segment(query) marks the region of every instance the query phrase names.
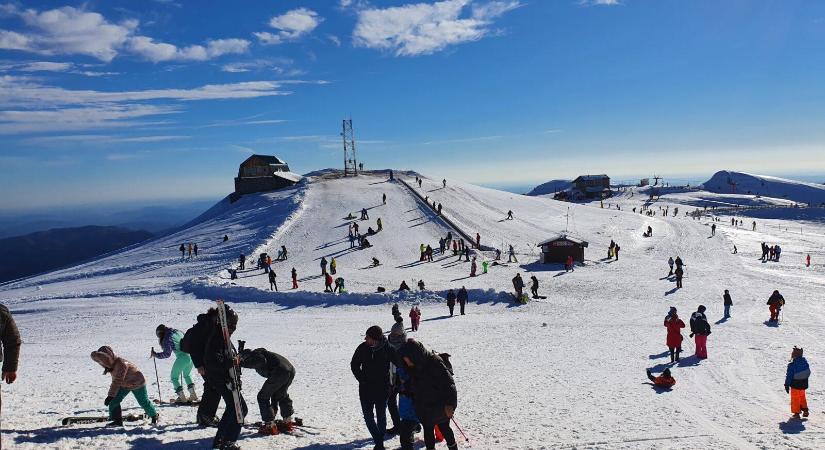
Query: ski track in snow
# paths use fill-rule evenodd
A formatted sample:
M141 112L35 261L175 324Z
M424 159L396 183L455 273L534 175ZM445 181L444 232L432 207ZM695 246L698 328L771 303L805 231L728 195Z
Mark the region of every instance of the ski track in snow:
M404 318L412 302L422 303L422 329L410 334L431 348L452 354L459 394L456 418L476 449L825 448L819 363L825 350L825 305L822 301L825 215L816 209L801 211L788 209L759 210L757 231L750 230L751 217L742 215L745 227L730 227L730 217L723 214L711 239L709 219L693 220L683 215L705 200L730 201L730 195L675 191L647 205L680 207L680 217L649 217L630 211L645 200L624 194L604 203L610 205L562 203L450 182L446 187L425 177L420 192L443 205L445 213L468 234L481 233L483 245L516 247L520 263L492 266L488 274L469 278L469 263L447 253L426 264L418 261L419 243L436 245L449 228L403 186L371 175L346 180L321 176L284 191L246 196L232 205L225 200L179 231L95 261L0 286L0 298L14 312L24 339L18 382L3 388L3 438L11 448L107 449L206 448L214 432L193 426L194 408L161 406L162 426L157 429L138 423L120 431L92 425L61 427L58 419L71 414L101 414L109 381L87 355L104 343L143 369L152 398L158 395L148 348L158 345L152 330L160 323L186 330L214 298L224 298L241 314L236 338L284 354L298 369L291 393L298 415L317 428L303 436L262 437L245 428L241 443L245 449L371 449L348 362L368 325L391 326L390 304L399 302ZM675 305L685 322L700 303L707 306L712 329L708 360L696 361L686 327L683 360L672 368L678 384L669 392L657 392L647 382L643 369L668 367L662 318ZM791 346L803 346L813 370L808 397L812 415L806 422L789 421L788 397L781 386ZM585 263L567 274L557 265L538 265L536 243L566 230L590 242ZM346 213L359 216L362 207L369 208L370 221L357 220L363 232L381 216L385 229L371 238L372 249L349 250ZM512 276L536 274L547 299L516 307L509 302ZM321 294L320 258L335 256L349 292L339 295ZM274 263L281 292L271 292L265 274L249 264L261 251L275 255L282 244L288 246L289 260ZM467 316L448 318L442 298L445 290L463 285L471 292ZM766 327L768 295L778 288L788 301L780 326ZM244 371L244 393L250 408L249 423L260 419L254 395L264 381L252 371ZM667 257L680 255L687 264L683 290L667 277ZM760 262L759 242L783 245L782 262ZM198 241L202 253L198 258L180 259L179 244ZM730 288L734 303L731 320L722 321L721 293ZM173 394L167 377L172 361L158 361L164 399ZM247 255L247 269L231 282L225 269L234 266L240 253ZM419 279L426 281L427 292L393 292L403 278L414 290ZM622 247L618 261L606 260L607 246L612 238ZM290 267L298 269L300 290L290 290ZM132 398L125 399L125 413L140 411ZM810 252L815 264L807 269L802 260ZM649 224L655 230L652 238L640 236ZM379 268L368 267L373 255L381 260ZM478 253L479 261L492 258L492 251ZM387 287L387 294L374 293L377 286ZM516 220L503 220L510 208Z

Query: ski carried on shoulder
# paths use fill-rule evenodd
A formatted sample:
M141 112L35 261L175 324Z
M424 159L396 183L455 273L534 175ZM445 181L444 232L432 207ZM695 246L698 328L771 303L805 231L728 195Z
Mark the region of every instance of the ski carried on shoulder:
M241 400L240 391L241 387L240 380L240 370L237 357L237 353L231 341L230 336L226 311L224 301L220 299L216 301L221 330L224 342L226 356L234 361L232 366L229 370L230 378L227 385L231 392L236 414L237 424L244 425L244 417Z
M87 424L107 422L112 420L107 416L72 416L63 418L61 422L63 426L78 424ZM123 416L122 420L125 422L135 422L145 419L145 414L130 414Z

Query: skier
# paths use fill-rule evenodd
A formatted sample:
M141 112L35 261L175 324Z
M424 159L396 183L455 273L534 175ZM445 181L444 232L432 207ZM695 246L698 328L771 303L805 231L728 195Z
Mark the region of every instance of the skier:
M175 356L175 361L172 366L170 377L175 392L177 396L176 401L180 403L194 403L198 401L198 397L196 392L194 383L191 377L191 372L193 368L193 363L190 355L180 349L180 341L183 337L183 332L176 329L167 327L161 323L156 329L156 333L162 352L157 354L154 350L150 350L150 357L160 359L165 359L170 357L174 352ZM188 388L189 396L188 398L184 392L184 388L180 382L182 376Z
M336 274L337 264L335 257L332 257L329 264L330 273L334 275Z
M464 285L459 290L456 296L460 307L460 314L465 316L465 307L468 301L468 293Z
M523 294L523 291L524 283L520 274L521 273L517 273L517 274L512 280L512 282L516 292L516 297L518 301L522 301L521 300Z
M386 410L390 387L390 379L389 375L390 365L394 352L388 346L382 330L379 326L373 325L367 329L364 341L356 348L350 363L351 370L359 384L359 397L363 415L366 425L375 444L374 450L384 450L383 444L386 428Z
M674 261L672 255L668 260L669 270L668 276L674 275L673 274Z
M572 255L568 255L566 259L565 266L565 270L566 272L570 271L574 271L574 262L573 257Z
M538 293L539 283L537 278L535 275L531 275L531 293L533 298L539 298Z
M495 256L494 260L496 261L500 261L501 259L501 251L500 249L496 249L495 252Z
M444 238L443 237L439 239L439 245L440 253L442 256L445 252L445 246L446 242Z
M808 379L810 375L810 369L807 361L803 356L803 349L794 347L791 354L791 361L787 366L785 382L784 385L786 393L790 393L791 399L791 411L795 419L800 418L800 411L804 417L809 417L809 411L806 400L805 391L808 387Z
M410 310L409 315L411 321L411 325L412 331L418 331L421 316L421 312L417 305L413 305Z
M465 261L468 262L470 261L469 255L470 253L470 251L468 247L464 247L463 252L464 258L465 256ZM459 259L460 261L460 258Z
M661 375L654 377L652 374L650 369L646 369L647 376L649 380L659 387L666 388L670 388L675 385L676 381L672 376L669 368L665 368Z
M733 245L733 254L737 254L738 252L737 246L735 245Z
M373 257L372 260L372 267L376 267L380 265L380 261L375 257Z
M361 220L368 220L369 218L366 208L362 208L361 213Z
M195 257L199 256L198 255L198 246L199 245L195 244L193 246L193 252Z
M508 263L513 261L518 262L518 261L515 255L515 251L511 243L509 246Z
M271 268L272 260L270 255L267 255L264 269L265 269L265 273L269 273L271 272Z
M774 248L775 261L779 262L781 253L781 248L777 243Z
M458 448L452 431L450 427L450 420L453 416L457 403L457 393L449 362L449 355L426 350L422 344L410 339L400 348L398 353L403 366L410 376L410 385L415 411L422 424L426 449L435 449L435 427L437 426L446 441L449 450L454 450Z
M383 193L382 196L382 202L385 206L386 204L386 202L387 198L386 193Z
M476 238L476 248L479 249L480 249L480 235L477 231Z
M321 275L323 276L327 275L327 265L328 263L325 257L322 257L320 261Z
M433 262L433 251L432 247L428 244L425 249L425 253L426 259L428 262Z
M440 203L438 203L437 208L437 213L439 216L442 215L442 204Z
M513 220L513 214L512 210L508 210L507 215L507 220Z
M614 255L616 262L619 258L619 255L620 247L617 243L614 248Z
M212 448L219 448L223 450L240 450L236 443L242 427L238 420L235 406L230 373L229 369L233 366L236 356L234 345L229 342L229 349L221 336L222 332L219 324L217 308L212 308L214 317L209 334L203 343L203 372L208 384L213 388L224 402L225 406L216 434L213 440ZM227 330L230 337L236 329L238 321L238 315L226 304ZM237 392L241 410L241 417L245 417L248 411L247 406L238 386Z
M474 256L472 260L471 265L470 277L475 277L476 275L477 268L476 257Z
M289 388L293 381L296 372L293 366L285 357L262 348L258 348L254 350L246 349L240 353L240 363L241 367L253 369L266 380L257 395L257 399L261 415L262 424L259 428L259 433L271 435L278 434L283 431L290 431L294 430L295 423L292 417L294 413L293 404L288 392ZM280 427L276 424L275 417L279 409L283 420Z
M784 297L780 294L778 290L775 290L769 298L766 305L769 305L770 317L769 322L777 322L779 317L780 312L785 303Z
M458 253L458 245L457 240L453 240L452 242L453 256L456 256Z
M681 344L683 337L681 334L681 329L686 327L685 326L684 322L679 318L675 307L671 307L669 312L664 321L664 325L667 329L666 345L667 345L670 355L671 363L679 361L681 349Z
M690 320L690 328L691 330L690 337L694 337L696 350L695 354L698 359L707 359L707 349L706 344L708 335L711 334L710 326L704 313L706 309L704 305L700 305L697 310L697 311L692 314Z
M184 244L181 244L179 248L179 250L181 253L181 258L184 259L185 257L185 248Z
M677 268L681 268L684 264L680 256L677 256L674 262Z
M274 291L278 291L275 271L270 269L268 276L269 281L270 285L270 290L272 291L274 287Z
M683 287L682 283L684 272L682 266L677 266L676 271L675 269L676 283L676 289L681 288Z
M297 271L296 270L294 266L291 270L292 288L294 289L298 289Z
M325 287L324 292L332 293L334 291L333 290L332 286L334 281L332 277L328 272L324 276Z
M244 254L240 254L239 259L239 269L241 270L245 270L245 256Z
M104 368L103 374L111 374L112 380L104 405L108 407L110 421L109 426L123 426L121 402L131 391L153 425L157 425L159 416L148 396L145 379L142 373L135 365L121 357L117 357L109 346L103 345L96 351L91 352L91 359L96 362Z
M711 236L715 236L716 225L715 223L711 225Z
M453 289L450 289L446 295L447 305L450 313L450 317L453 317L454 313L454 309L457 297Z
M732 299L729 293L728 289L724 290L723 298L724 310L724 314L723 318L727 319L731 317L730 312L730 308L733 304Z
M337 277L335 280L335 288L333 289L333 293L337 292L340 293L344 293L345 291L345 281L343 277Z
M351 233L353 232L350 232L348 237L350 245L350 248L354 248L355 246L355 238L354 234Z
M752 223L752 231L755 231L756 229L756 223L754 220Z

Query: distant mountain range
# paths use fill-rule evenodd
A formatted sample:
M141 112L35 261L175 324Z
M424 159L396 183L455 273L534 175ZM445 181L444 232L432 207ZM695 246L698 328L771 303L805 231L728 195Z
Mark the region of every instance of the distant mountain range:
M731 171L719 171L702 185L703 189L711 192L728 194L732 193L758 195L765 197L782 198L802 203L818 205L825 203L825 185L799 181L770 176Z
M154 235L147 231L138 231L112 226L85 226L74 228L58 228L15 237L0 239L0 282L15 279L72 264L149 239Z

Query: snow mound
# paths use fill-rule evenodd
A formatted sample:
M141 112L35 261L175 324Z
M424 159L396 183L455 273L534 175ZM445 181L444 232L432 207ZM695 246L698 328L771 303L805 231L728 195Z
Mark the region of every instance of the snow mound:
M525 195L532 196L536 196L552 194L569 188L572 182L571 180L556 179L558 180L551 180L545 183L539 185L534 188L529 192Z
M703 184L704 189L710 192L732 194L746 194L786 199L816 205L825 204L825 185L804 182L771 176L751 174L742 172L726 171L719 171Z

